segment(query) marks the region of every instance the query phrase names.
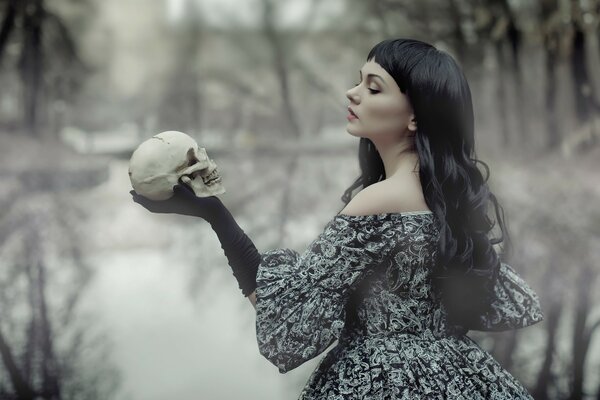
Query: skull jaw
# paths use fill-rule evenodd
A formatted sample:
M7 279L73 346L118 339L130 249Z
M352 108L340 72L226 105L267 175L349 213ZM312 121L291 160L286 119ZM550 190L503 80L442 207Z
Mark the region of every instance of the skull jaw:
M204 180L203 180L201 175L197 175L193 180L190 176L182 176L181 181L193 190L197 197L207 197L219 195L227 192L221 182L220 178L217 180L209 184L205 184Z
M191 188L198 197L204 197L215 196L227 192L222 184L222 180L217 168L216 163L211 159L207 159L207 164L202 163L206 167L201 169L197 169L191 174L182 176L181 180Z

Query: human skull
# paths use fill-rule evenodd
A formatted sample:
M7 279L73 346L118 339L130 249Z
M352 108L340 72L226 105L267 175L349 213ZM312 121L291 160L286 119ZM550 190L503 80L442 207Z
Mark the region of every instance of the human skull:
M165 200L173 196L172 187L178 183L183 183L189 186L198 197L207 197L225 193L217 167L214 161L208 158L205 148L199 148L195 140L183 132L173 131L165 131L154 136L140 144L131 156L129 166L129 176L133 189L139 194L151 200Z

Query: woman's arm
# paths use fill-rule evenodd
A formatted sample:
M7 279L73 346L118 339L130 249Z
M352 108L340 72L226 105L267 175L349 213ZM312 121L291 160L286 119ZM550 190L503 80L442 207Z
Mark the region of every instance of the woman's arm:
M217 235L234 275L244 296L249 296L256 287L256 278L258 267L261 261L261 256L251 240L239 226L232 215L217 196L197 197L191 189L184 185L178 184L173 187L174 196L169 199L157 201L150 200L131 191L134 202L138 203L150 211L157 213L166 213L188 215L202 218L208 222Z

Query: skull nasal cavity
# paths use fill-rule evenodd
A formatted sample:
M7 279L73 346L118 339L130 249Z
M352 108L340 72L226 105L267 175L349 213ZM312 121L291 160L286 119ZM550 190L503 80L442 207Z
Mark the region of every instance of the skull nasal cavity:
M190 148L187 152L188 167L189 166L191 166L199 162L195 154L194 148Z

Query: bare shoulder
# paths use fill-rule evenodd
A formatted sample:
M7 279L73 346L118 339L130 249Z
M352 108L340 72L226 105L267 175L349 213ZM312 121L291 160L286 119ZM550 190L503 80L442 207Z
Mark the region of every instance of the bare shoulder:
M371 185L357 193L340 213L348 215L366 215L386 213L400 213L404 212L429 210L419 184L402 183L389 180L391 181L382 181Z

